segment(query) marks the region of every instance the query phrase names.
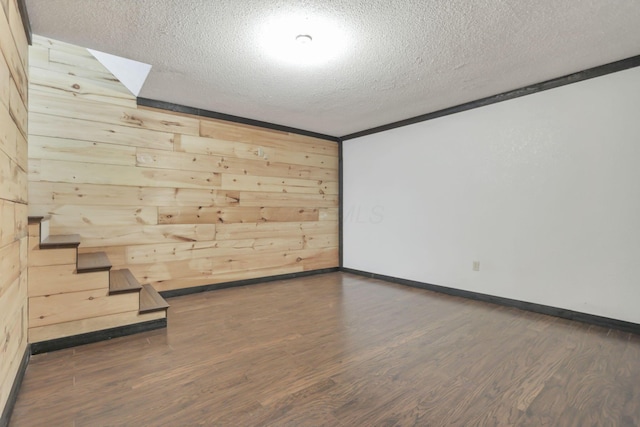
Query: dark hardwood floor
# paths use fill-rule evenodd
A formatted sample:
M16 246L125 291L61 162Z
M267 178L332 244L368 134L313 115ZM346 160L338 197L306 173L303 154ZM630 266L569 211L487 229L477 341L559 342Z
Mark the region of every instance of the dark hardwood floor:
M533 313L433 293L340 273L178 297L170 300L169 328L32 357L10 426L323 426L640 426L640 336L609 330Z

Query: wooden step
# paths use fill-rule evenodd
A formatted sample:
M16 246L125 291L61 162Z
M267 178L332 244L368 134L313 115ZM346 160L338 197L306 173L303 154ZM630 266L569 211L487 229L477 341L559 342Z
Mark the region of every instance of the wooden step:
M91 253L79 254L77 258L77 274L100 271L109 271L112 266L108 257L105 252L97 252L95 253Z
M114 270L110 272L110 278L109 293L112 294L130 292L136 292L142 289L141 285L133 275L129 269L124 269L120 270Z
M163 310L167 309L169 305L152 286L147 284L142 286L142 290L140 292L140 305L139 312L144 313Z
M76 234L72 234L68 235L51 235L41 241L40 245L40 249L72 248L77 248L80 243L80 235Z
M29 216L28 219L28 224L36 224L41 223L46 217L47 219L50 217L38 216Z

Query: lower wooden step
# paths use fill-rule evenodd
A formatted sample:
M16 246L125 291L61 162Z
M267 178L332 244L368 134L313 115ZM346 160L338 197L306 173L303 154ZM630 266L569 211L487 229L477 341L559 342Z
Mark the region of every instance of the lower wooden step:
M141 290L142 286L133 275L129 269L123 269L121 270L114 270L110 272L109 294L113 294L129 292L137 292Z
M72 234L68 235L51 235L41 241L40 246L39 244L40 249L47 249L70 248L77 248L80 244L80 235L76 234Z
M140 305L139 312L144 313L156 311L165 310L170 306L151 285L143 285L140 294Z
M112 266L106 253L102 252L97 252L95 253L91 253L79 254L77 257L77 274L100 271L109 271Z

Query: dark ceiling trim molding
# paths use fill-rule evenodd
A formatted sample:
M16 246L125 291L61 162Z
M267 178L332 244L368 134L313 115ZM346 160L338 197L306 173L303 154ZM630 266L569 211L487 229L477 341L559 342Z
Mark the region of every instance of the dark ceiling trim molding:
M640 55L574 73L546 81L481 99L433 112L392 123L357 132L341 137L342 141L361 137L421 122L469 110L512 99L574 83L640 66Z
M146 98L138 97L137 104L143 106L166 110L181 113L210 118L264 128L279 131L302 135L336 142L341 140L337 137L328 135L286 126L223 113L216 112L192 107L185 106L168 102L155 100Z
M32 45L32 31L27 9L25 2L25 0L17 0L17 3L26 36L29 45Z

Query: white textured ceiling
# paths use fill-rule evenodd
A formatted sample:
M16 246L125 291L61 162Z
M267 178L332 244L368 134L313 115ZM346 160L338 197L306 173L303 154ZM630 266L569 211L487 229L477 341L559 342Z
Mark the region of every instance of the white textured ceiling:
M426 0L91 0L25 0L34 33L153 65L140 96L338 136L401 120L640 54L640 0ZM274 59L262 46L266 24L286 16L295 16L306 22L325 22L331 33L341 35L336 57L323 63L304 66Z

